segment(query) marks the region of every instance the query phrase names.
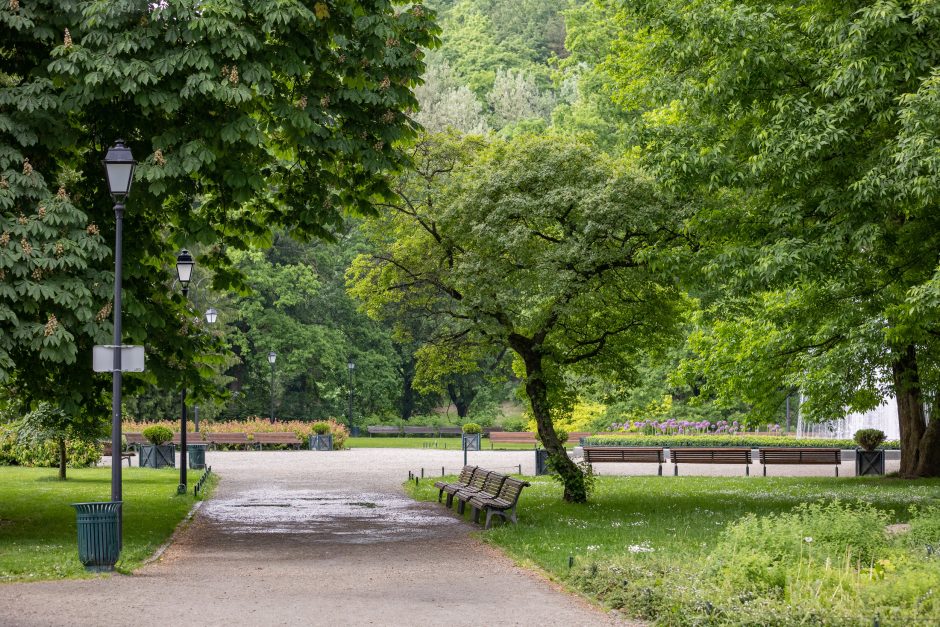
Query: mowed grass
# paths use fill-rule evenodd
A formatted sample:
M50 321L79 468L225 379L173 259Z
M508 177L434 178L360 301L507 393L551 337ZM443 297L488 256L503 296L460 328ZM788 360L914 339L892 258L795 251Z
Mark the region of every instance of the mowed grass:
M72 503L110 500L111 468L68 469L68 481L58 481L56 469L10 467L0 467L0 581L24 581L81 577L87 575L78 559L76 517ZM195 502L191 489L204 471L192 469L187 476L191 491L185 496L175 495L179 477L179 469L159 469L123 468L124 542L118 568L122 573L134 570L167 539ZM214 486L216 479L211 476L206 494Z
M345 444L347 448L432 448L443 450L461 450L461 439L457 437L445 437L439 438L427 437L383 436L349 437ZM534 450L533 444L499 443L492 450ZM487 438L482 438L481 443L482 450L491 450L491 443ZM573 448L573 444L567 448Z
M940 480L905 481L896 479L653 477L599 477L591 502L585 506L563 503L560 485L549 478L528 478L533 484L521 497L518 526L500 525L480 535L484 540L501 548L520 563L538 567L556 579L606 605L663 625L798 624L870 624L879 615L882 625L901 624L889 618L899 612L925 624L940 624L940 547L928 544L940 540ZM857 549L836 549L831 558L820 552L828 536L853 535L854 512L828 520L829 511L800 513L801 503L834 503L836 508L860 508L859 520L875 518L875 538L885 540L862 559ZM418 500L437 500L434 479L405 485ZM919 514L913 533L896 537L883 533L887 524L907 522ZM774 547L789 542L795 546Z

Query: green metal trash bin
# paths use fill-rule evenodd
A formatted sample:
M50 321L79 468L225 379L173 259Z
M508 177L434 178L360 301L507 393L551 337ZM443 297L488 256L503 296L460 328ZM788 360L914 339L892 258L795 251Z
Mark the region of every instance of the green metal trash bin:
M187 447L188 451L189 467L191 469L203 469L207 466L205 461L207 444L188 444Z
M96 502L72 504L77 514L78 548L80 560L88 572L112 572L120 554L121 546L119 528L119 522L122 504L120 500L109 502Z

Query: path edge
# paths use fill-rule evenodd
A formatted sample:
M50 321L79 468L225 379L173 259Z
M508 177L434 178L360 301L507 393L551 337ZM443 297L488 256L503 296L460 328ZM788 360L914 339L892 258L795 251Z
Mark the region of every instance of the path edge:
M205 500L196 501L185 517L178 524L169 538L156 549L153 554L141 563L137 570L147 566L159 560L168 548L175 542L177 538L189 525L199 510L205 502Z

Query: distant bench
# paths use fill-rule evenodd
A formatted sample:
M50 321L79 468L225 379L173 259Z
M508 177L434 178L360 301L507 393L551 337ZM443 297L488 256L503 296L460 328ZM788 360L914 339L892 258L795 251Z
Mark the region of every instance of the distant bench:
M585 446L583 450L585 462L589 464L602 463L658 463L658 474L662 476L662 465L665 461L664 447L597 447Z
M500 432L494 431L489 434L492 449L496 443L503 444L511 443L516 444L532 444L534 448L537 443L536 434L532 432ZM587 432L574 432L567 435L566 443L571 444L578 444L582 438L592 435Z
M759 448L759 459L763 467L763 475L767 476L767 465L773 464L786 465L802 465L806 464L829 465L835 465L835 476L839 477L839 466L841 462L841 449L835 448L797 448L775 447Z
M247 433L206 433L206 442L216 447L219 445L239 445L243 446L247 449L251 444L247 437Z
M299 449L302 444L302 440L293 432L269 432L265 433L255 433L253 436L253 442L258 445L260 451L265 444L278 445L285 445L292 446Z
M120 454L120 461L122 462L126 460L129 468L131 465L132 458L137 454L132 451L122 451ZM102 456L112 457L112 465L113 463L113 456L112 447L110 442L102 442Z
M752 459L752 448L720 448L670 448L670 460L674 465L674 475L678 477L678 464L682 463L699 464L741 464L745 466L746 475L749 476L749 469Z

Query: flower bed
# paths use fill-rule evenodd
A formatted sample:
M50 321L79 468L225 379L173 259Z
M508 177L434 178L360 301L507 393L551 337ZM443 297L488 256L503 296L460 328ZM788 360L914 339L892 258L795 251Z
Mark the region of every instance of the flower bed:
M853 440L843 439L801 439L785 436L723 435L635 435L626 434L613 436L597 436L585 438L583 444L593 446L648 446L681 447L793 447L854 449L857 445ZM899 449L899 442L896 440L884 442L884 449Z
M255 433L288 432L293 432L303 441L303 445L307 447L312 423L297 420L283 421L273 421L261 418L253 418L245 421L226 421L208 422L203 420L200 424L200 433L247 433L250 440ZM140 432L147 427L158 425L166 427L175 432L179 427L179 420L160 420L158 421L124 422L122 426L122 432ZM334 420L330 419L321 422L327 422L333 435L334 448L342 449L349 434L347 428ZM188 432L193 434L194 428L190 422Z

